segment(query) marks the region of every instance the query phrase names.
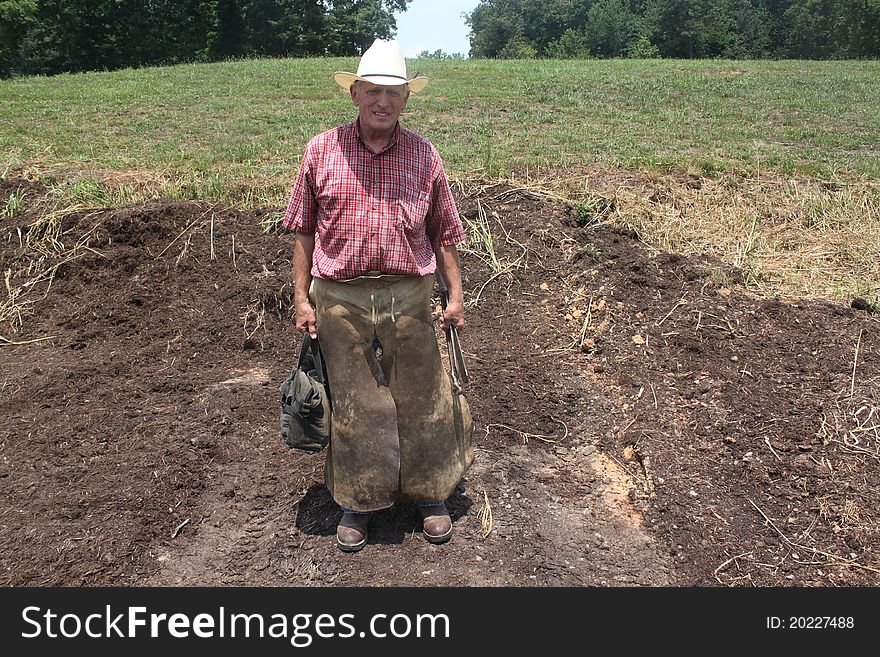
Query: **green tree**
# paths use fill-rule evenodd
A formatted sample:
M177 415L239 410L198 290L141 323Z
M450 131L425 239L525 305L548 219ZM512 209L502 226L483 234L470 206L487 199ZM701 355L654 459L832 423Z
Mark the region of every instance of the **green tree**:
M590 9L587 15L587 23L585 31L585 41L590 53L598 57L618 57L626 54L643 33L643 27L639 18L633 14L623 0L597 0Z
M880 53L880 0L791 0L782 16L784 34L783 53L787 57L813 59L877 57Z
M411 0L78 0L0 0L0 76L14 72L51 74L66 71L81 71L252 55L274 56L320 54L353 55L362 53L376 37L389 38L396 28L393 12L405 10Z
M731 0L730 8L730 35L723 53L725 57L735 59L758 59L770 56L772 49L772 18L766 6L761 1L747 0Z
M64 71L76 72L97 69L114 68L115 61L111 44L109 26L105 18L110 12L111 2L103 0L84 0L74 3L57 0L38 0L33 25L21 41L20 52L22 57L21 70L26 73L43 73L48 74Z
M645 15L652 33L652 40L658 47L663 57L693 58L701 55L701 38L706 28L707 0L648 0L645 5Z
M581 30L586 22L586 15L594 0L484 0L465 18L470 30L471 57L496 58L528 56L531 52L546 57L545 50L553 43L553 52L559 52L560 39L568 29Z
M246 35L247 53L263 56L277 56L285 53L285 45L280 38L280 25L284 16L284 8L279 0L245 0L243 8L243 22Z
M109 27L107 36L109 49L112 53L112 59L108 63L108 68L130 67L158 64L166 62L166 53L157 47L162 29L157 23L155 12L157 6L143 0L117 0L106 5L108 12L104 17Z
M37 10L36 0L2 0L0 4L0 77L6 77L20 69L20 59L19 52L21 44L29 29L33 27Z
M760 0L760 5L765 8L770 18L770 24L769 28L770 38L770 48L772 57L785 57L786 23L784 17L785 12L790 4L790 0Z
M121 35L119 43L115 45L115 51L123 55L127 65L151 65L210 59L210 35L216 24L217 1L210 0L114 0L117 11L108 15L114 34Z
M880 56L880 0L841 0L834 4L834 12L832 30L834 45L833 57L844 58L857 58L876 57Z
M550 42L544 52L544 56L549 58L564 59L586 59L590 57L590 50L588 41L584 31L579 29L569 28L557 40Z
M324 7L321 0L295 0L290 4L297 21L292 21L284 25L284 37L289 46L288 54L297 56L315 54L326 54L327 22Z
M499 54L499 57L503 59L534 59L538 56L538 51L534 44L522 35L518 35L509 40Z
M178 38L174 41L176 48L173 52L176 61L208 60L210 54L208 48L208 36L216 22L215 9L217 0L178 0L175 4L179 6L178 12L173 15L175 19L169 28L180 31Z
M596 57L631 56L763 58L767 57L880 57L880 0L482 0L468 16L472 57L522 57L534 52L539 56L564 57L582 56L587 50Z
M362 54L373 42L375 38L387 39L393 35L396 29L396 23L393 11L404 11L411 0L329 0L330 10L327 20L327 44L326 51L328 55L346 56Z
M647 34L643 34L631 45L627 53L627 57L634 59L651 59L660 58L660 51L658 47L652 43Z
M520 31L519 21L515 20L513 16L503 11L492 2L482 1L466 18L466 23L470 29L470 57L475 58L495 58L511 38Z
M221 58L240 57L244 51L244 22L239 0L216 0L216 23L214 29L208 33L209 50L212 58Z
M833 12L829 0L792 0L784 15L787 29L786 48L786 54L792 58L815 59L826 59L834 51L833 34Z

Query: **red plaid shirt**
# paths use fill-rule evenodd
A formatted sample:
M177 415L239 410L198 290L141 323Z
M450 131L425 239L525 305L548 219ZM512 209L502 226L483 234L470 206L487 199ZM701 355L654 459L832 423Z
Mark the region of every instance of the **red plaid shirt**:
M360 138L358 120L315 136L307 145L282 225L293 232L316 235L311 274L315 277L338 280L351 278L375 271L390 274L424 276L432 274L436 269L435 248L464 242L466 235L438 153L429 141L397 125L389 145L377 154L368 149Z

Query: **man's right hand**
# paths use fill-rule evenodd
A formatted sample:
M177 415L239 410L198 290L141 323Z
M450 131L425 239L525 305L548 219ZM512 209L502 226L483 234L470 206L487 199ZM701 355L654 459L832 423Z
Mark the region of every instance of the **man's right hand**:
M299 332L304 333L307 331L312 339L317 338L317 332L316 317L314 309L309 302L297 303L296 310L296 327Z

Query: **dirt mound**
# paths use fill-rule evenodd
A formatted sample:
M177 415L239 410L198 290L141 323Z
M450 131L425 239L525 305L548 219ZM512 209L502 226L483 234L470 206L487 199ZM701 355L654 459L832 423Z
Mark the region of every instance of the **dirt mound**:
M472 376L467 392L475 418L477 461L450 502L457 536L443 548L429 545L418 535L416 510L406 504L374 515L368 548L352 556L337 552L332 537L339 514L323 485L323 458L287 451L277 432L277 386L292 363L298 338L291 322L291 237L262 231L269 212L246 212L198 203L152 202L123 208L73 212L60 218L46 242L26 248L29 227L40 218L39 189L30 184L23 212L2 218L0 253L9 298L3 306L0 450L3 585L616 585L876 585L880 564L876 531L880 416L880 325L864 312L820 302L788 304L756 299L721 283L737 276L719 263L664 254L652 258L638 241L586 218L565 204L527 191L496 186L463 190L457 200L477 239L463 256L468 326L462 337ZM0 183L0 207L26 183L9 179Z

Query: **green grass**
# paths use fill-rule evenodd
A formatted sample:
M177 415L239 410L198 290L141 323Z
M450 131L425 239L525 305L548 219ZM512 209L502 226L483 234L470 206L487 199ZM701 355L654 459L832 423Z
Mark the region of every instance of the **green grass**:
M756 171L834 179L879 179L880 171L880 62L778 62L637 60L539 61L465 61L413 60L409 66L433 78L426 90L412 99L403 123L434 141L452 174L480 173L494 178L529 169L574 168L590 165L713 174L724 172L753 175ZM153 175L165 196L225 198L256 204L282 204L308 138L354 117L350 98L330 80L331 72L356 68L355 59L290 59L241 61L0 81L0 173L27 165L59 175L121 173L146 179Z
M5 208L0 216L7 217L14 217L22 211L27 193L19 191L21 192L15 192L9 195L7 199Z

